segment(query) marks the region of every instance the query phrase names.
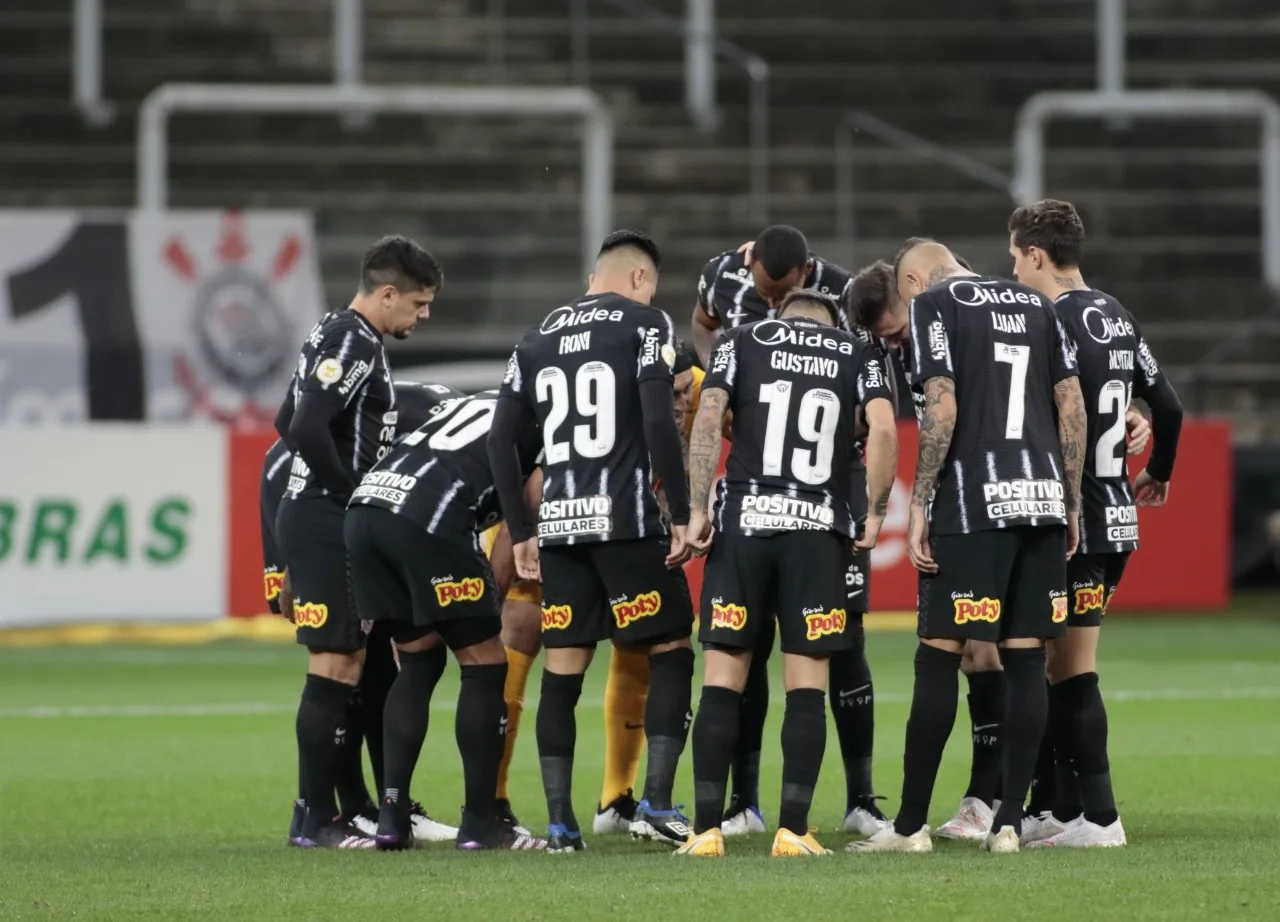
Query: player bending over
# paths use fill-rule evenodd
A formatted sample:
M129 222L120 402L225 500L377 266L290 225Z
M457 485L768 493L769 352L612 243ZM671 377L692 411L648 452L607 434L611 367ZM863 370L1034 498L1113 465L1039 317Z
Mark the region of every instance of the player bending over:
M809 811L826 743L825 705L828 657L848 647L845 574L857 525L847 473L855 446L855 411L862 405L871 431L868 449L872 506L856 550L863 552L875 547L896 469L896 428L887 368L880 350L835 327L840 317L836 301L816 291L799 291L785 297L777 317L733 329L715 348L691 442L691 542L701 549L711 546L702 589L699 639L705 650L704 684L694 729L695 833L678 852L695 856L724 855L722 826L729 769L739 731L741 699L759 637L776 617L782 643L787 700L782 729L783 773L779 826L771 849L774 857L828 854L808 830ZM724 413L733 413L734 439L716 503L714 543L705 510L719 454Z

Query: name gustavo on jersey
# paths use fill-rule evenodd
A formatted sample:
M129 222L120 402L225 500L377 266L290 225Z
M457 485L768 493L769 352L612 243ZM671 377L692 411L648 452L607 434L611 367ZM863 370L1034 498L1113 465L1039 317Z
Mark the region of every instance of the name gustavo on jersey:
M835 359L822 357L798 355L794 353L781 351L775 351L770 354L770 366L778 370L793 373L834 378L838 375L839 369L838 363Z

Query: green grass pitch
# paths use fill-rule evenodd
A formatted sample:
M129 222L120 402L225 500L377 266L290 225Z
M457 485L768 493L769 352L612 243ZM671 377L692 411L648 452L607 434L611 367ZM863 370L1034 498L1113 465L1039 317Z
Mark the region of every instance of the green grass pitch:
M406 854L312 852L286 848L284 840L294 787L293 718L304 655L292 645L230 642L194 647L73 647L0 650L0 918L69 919L618 919L692 915L700 919L1154 919L1280 919L1280 622L1212 617L1160 620L1115 618L1103 630L1102 674L1110 712L1112 775L1131 845L1121 850L986 855L967 845L942 842L931 856L852 856L840 852L843 787L834 727L811 821L835 855L824 860L770 859L766 835L730 841L727 861L677 861L661 847L590 836L586 855L458 854L445 845ZM878 693L876 774L887 813L896 808L914 639L906 634L872 633L868 645ZM458 672L453 664L439 687L414 794L441 818L455 818L462 793L451 722ZM588 823L599 789L602 756L601 699L606 662L593 667L578 713L577 812ZM545 826L533 731L539 674L534 672L512 777L515 807L527 826ZM947 819L962 793L968 760L968 719L962 700L934 800L931 822ZM763 767L766 817L777 817L781 685L776 667ZM676 793L692 797L688 753Z

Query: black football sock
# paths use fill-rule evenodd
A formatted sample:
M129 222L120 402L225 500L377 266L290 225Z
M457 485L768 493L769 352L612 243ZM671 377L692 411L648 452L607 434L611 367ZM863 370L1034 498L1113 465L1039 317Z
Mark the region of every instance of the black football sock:
M298 791L296 800L304 807L306 806L306 763L303 751L299 748L298 757Z
M846 812L873 797L872 762L874 739L874 691L870 669L865 656L865 641L860 627L849 629L854 635L854 645L851 649L833 654L830 660L830 702L839 741L846 782Z
M366 649L366 659L359 684L365 747L368 753L377 795L381 797L385 786L384 767L384 743L383 724L386 701L391 687L396 680L398 673L391 641L380 629L379 623L375 623L374 629L370 633Z
M428 727L431 697L447 663L447 650L441 645L425 651L400 653L400 670L387 695L383 722L384 780L383 798L395 804L408 804L411 779L422 749Z
M721 826L725 806L725 798L731 759L739 729L741 694L730 689L704 684L692 733L695 807L694 829L697 834Z
M976 797L991 806L998 795L1001 772L1001 727L1005 711L1005 677L1001 671L974 672L968 676L969 693L968 704L972 727L972 756L970 778L964 797Z
M1108 722L1097 673L1084 673L1066 680L1058 686L1065 697L1071 710L1072 760L1085 819L1100 826L1108 826L1118 819L1112 787L1107 750Z
M308 807L306 835L314 835L319 829L332 822L339 812L335 795L336 780L342 748L342 739L347 707L353 692L353 687L329 678L307 674L296 719L296 736L305 776L305 797Z
M810 808L825 751L827 728L825 705L826 694L820 689L802 688L788 691L781 733L781 744L783 759L781 802L779 816L779 826L801 836L808 834Z
M504 751L507 712L504 694L507 665L503 663L488 665L464 665L460 668L461 682L455 719L455 735L463 766L466 812L484 828L476 831L475 836L484 835L497 826L495 799L499 764Z
M357 685L353 690L346 710L345 721L341 728L341 742L336 783L339 802L344 816L350 816L367 808L371 801L371 796L366 783L363 767L363 708L360 689Z
M1072 707L1069 697L1071 689L1062 687L1067 683L1061 683L1049 688L1049 721L1048 732L1052 739L1055 751L1055 795L1051 809L1055 819L1064 824L1081 815L1082 807L1074 760L1074 739Z
M943 650L920 643L915 654L915 676L911 708L906 730L904 754L904 774L900 809L893 823L898 834L909 836L915 834L925 825L936 777L946 743L954 725L957 706L961 654Z
M1049 692L1050 722L1042 739L1034 776L1032 780L1029 802L1024 812L1024 816L1038 816L1053 809L1056 787L1056 774L1055 751L1051 729L1053 701L1051 688Z
M1023 808L1034 772L1047 720L1048 705L1045 679L1045 649L1040 648L1001 649L1007 687L1005 716L1003 727L1003 762L1001 804L992 824L992 831L997 832L1007 825L1020 835Z
M758 655L753 657L746 685L741 696L737 741L732 756L732 796L740 805L758 807L760 803L759 790L760 760L763 736L769 702L768 660Z
M584 678L583 674L557 674L544 669L536 725L537 746L550 823L562 825L572 832L579 829L571 800L574 753L576 742L576 723L575 708L581 693Z
M685 746L692 717L690 710L692 677L695 657L692 648L677 648L650 656L651 682L645 709L645 724L647 759L643 798L653 810L672 810L672 796L677 765Z

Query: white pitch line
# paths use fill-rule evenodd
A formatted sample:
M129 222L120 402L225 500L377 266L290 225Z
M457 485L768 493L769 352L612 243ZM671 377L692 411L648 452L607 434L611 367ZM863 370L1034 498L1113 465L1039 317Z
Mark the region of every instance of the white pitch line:
M146 704L128 705L55 705L0 708L0 719L113 718L118 717L206 717L294 713L297 708L297 704L273 702L228 702L220 703L177 705ZM1121 689L1105 691L1103 700L1120 703L1150 701L1200 701L1266 699L1280 698L1280 687L1194 688ZM911 695L898 692L876 693L876 700L883 703L908 703ZM457 704L456 699L435 699L431 705L432 710L453 711ZM580 705L590 708L602 708L603 699L581 699ZM538 702L537 696L526 699L526 710L532 709ZM776 695L773 700L780 703L784 698Z

